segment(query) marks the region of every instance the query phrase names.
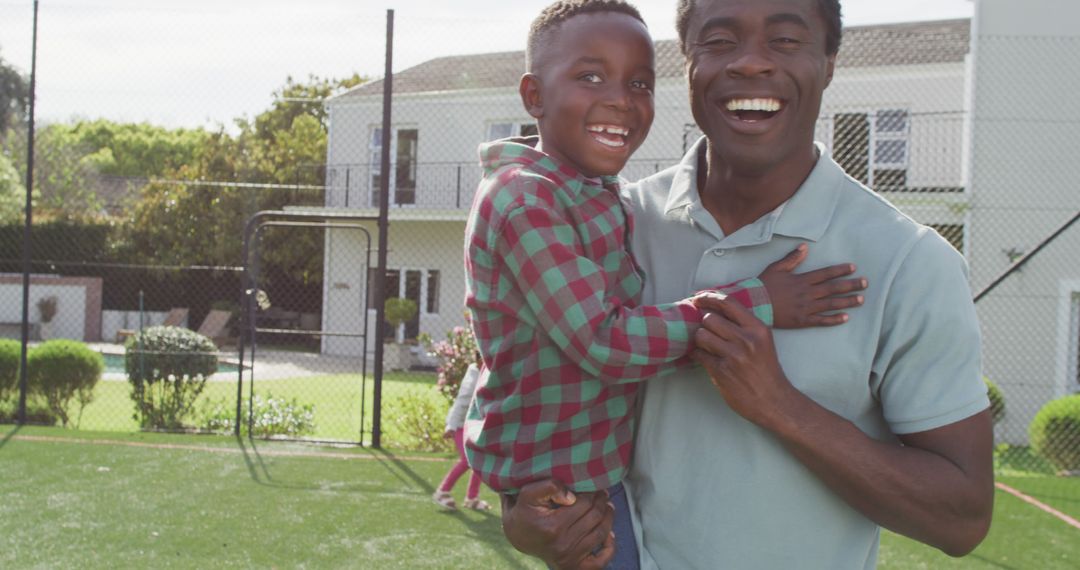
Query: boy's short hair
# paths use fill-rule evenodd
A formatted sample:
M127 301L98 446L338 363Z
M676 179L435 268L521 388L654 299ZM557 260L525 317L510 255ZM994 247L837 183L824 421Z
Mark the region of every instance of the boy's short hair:
M826 25L826 55L834 55L838 53L842 38L842 22L840 0L817 0L818 7ZM685 56L688 52L687 45L687 37L689 22L696 6L696 0L678 0L676 25L678 33L680 49Z
M530 27L527 43L526 54L526 71L533 71L535 55L539 50L542 41L560 25L574 16L591 13L614 12L628 15L645 24L644 20L635 6L623 0L559 0L549 5L535 18Z

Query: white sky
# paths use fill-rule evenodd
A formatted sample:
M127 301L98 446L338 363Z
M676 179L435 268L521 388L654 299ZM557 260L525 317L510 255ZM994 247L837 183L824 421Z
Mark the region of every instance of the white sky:
M41 0L39 20L37 115L42 122L103 117L120 121L146 121L169 126L228 124L236 117L256 115L270 106L273 91L283 85L287 76L343 77L355 72L374 77L383 75L386 9L395 9L395 71L438 56L523 49L528 23L550 0L281 0ZM970 17L975 9L971 0L842 0L845 25ZM0 0L0 58L29 74L33 5L31 0ZM656 39L674 38L674 0L635 0Z

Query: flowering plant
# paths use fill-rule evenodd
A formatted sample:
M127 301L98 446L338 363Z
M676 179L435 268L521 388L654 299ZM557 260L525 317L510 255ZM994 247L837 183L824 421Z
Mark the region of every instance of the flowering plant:
M475 362L477 347L475 339L470 328L461 326L457 326L447 332L445 341L434 342L430 335L423 334L418 338L430 355L437 358L439 362L437 369L438 375L437 388L446 398L452 401L456 396L462 380L469 365Z

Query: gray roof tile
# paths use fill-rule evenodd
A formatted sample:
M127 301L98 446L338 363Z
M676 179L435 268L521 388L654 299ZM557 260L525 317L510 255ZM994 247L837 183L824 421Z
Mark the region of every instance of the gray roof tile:
M888 66L962 62L969 50L970 19L950 20L846 27L837 63L840 68ZM394 75L394 93L416 93L498 88L515 86L524 70L524 51L505 52L441 57L424 62ZM680 77L684 71L684 61L675 40L661 40L656 42L658 78ZM357 87L334 98L339 101L382 94L382 80L377 80Z

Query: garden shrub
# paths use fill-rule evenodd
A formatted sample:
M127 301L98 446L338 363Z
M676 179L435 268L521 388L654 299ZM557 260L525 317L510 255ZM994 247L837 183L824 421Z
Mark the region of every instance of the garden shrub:
M454 450L453 441L443 438L448 405L447 401L427 390L409 390L397 398L387 401L383 409L383 440L387 446L412 451L449 452Z
M73 398L79 402L79 415L93 397L93 390L100 379L104 370L104 359L101 354L91 349L83 342L59 339L47 341L30 350L27 356L27 364L29 391L43 398L48 409L58 417L65 428L69 423L68 407Z
M1029 440L1033 449L1060 470L1068 472L1080 471L1080 393L1053 400L1044 405L1035 416L1029 426Z
M45 403L34 397L28 397L26 415L26 424L30 425L55 426L59 420L55 413L48 408ZM0 424L12 424L17 423L18 415L17 402L13 400L9 402L0 402Z
M990 407L993 423L996 424L1005 417L1005 401L1004 394L998 386L987 378L983 377L984 381L987 387L987 391L990 402Z
M297 437L312 434L315 429L315 408L313 404L301 404L295 399L274 398L270 392L264 398L260 393L252 397L255 411L250 432L248 426L248 402L246 398L242 401L241 422L241 435L266 438L277 436ZM204 410L201 426L205 430L220 433L230 434L234 433L236 409L234 401L224 399L209 404Z
M17 390L19 379L19 369L21 357L21 343L17 341L9 339L0 339L0 402L4 401Z
M194 403L203 390L208 379L217 369L218 362L216 346L210 339L186 328L167 326L149 327L126 340L125 370L132 387L132 397L136 406L135 418L143 429L182 429L184 420L193 410Z
M422 334L419 338L428 352L437 358L439 362L437 369L438 375L437 385L440 392L451 402L456 398L459 387L469 365L474 362L477 349L476 341L470 328L458 326L447 332L445 341L433 342L430 336Z

